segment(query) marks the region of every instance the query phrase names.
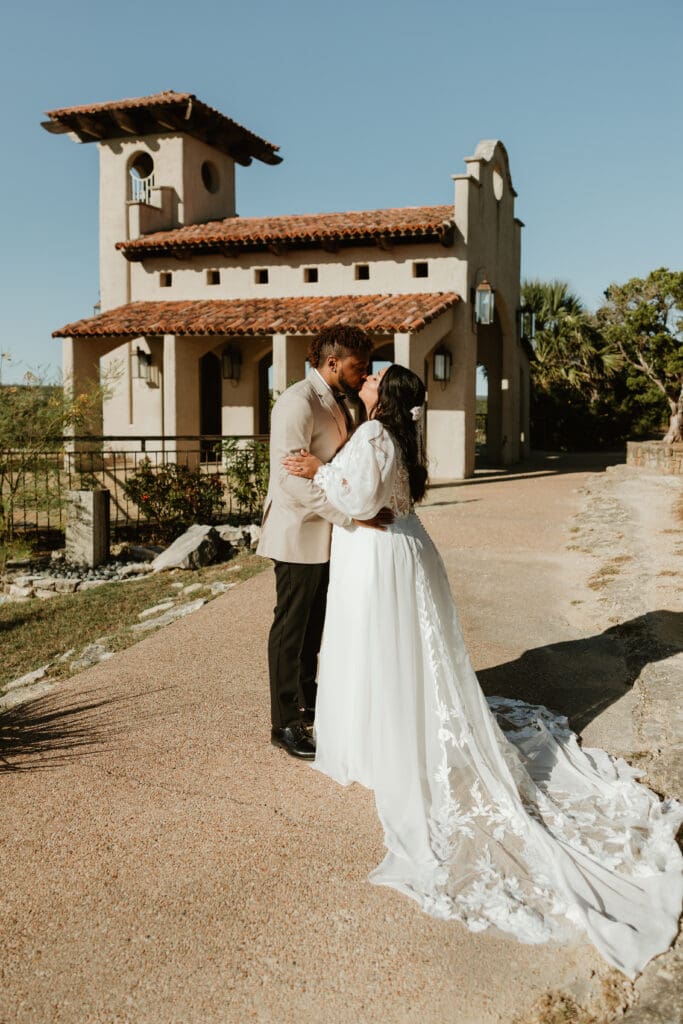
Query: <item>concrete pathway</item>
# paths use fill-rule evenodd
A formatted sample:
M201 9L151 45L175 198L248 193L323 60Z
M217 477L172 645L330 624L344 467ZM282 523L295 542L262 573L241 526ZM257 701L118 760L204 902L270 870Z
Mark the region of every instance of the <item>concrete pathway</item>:
M632 988L588 946L526 947L491 933L472 934L459 924L432 920L397 893L369 885L366 875L382 858L382 841L371 795L357 786L345 790L269 745L265 645L275 593L270 569L203 608L62 685L49 696L13 710L25 722L26 746L2 774L0 1024L195 1024L314 1024L479 1024L552 1020L549 1008L567 999L603 1015L630 1000ZM444 556L475 664L487 692L517 692L568 711L609 748L623 752L623 740L601 722L631 694L634 666L627 664L623 637L608 633L620 609L599 604L604 595L587 585L600 557L571 543L587 499L580 492L597 466L563 459L548 460L512 474L486 474L459 486L433 488L423 518Z

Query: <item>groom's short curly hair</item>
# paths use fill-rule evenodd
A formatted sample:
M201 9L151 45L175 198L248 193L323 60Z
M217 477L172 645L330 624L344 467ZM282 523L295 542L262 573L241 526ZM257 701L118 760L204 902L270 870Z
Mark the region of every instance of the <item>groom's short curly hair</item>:
M334 325L323 329L311 342L308 351L308 358L312 367L317 368L328 356L333 355L339 358L351 354L369 355L372 350L372 342L370 338L360 327L348 325Z

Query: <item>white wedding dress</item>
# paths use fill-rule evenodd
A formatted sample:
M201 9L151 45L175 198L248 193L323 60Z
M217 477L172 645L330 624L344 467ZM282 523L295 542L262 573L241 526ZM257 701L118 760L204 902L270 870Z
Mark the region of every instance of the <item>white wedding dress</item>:
M334 527L326 619L320 659L315 729L317 752L314 767L343 785L356 781L374 791L388 854L369 878L411 896L432 916L457 919L476 931L493 926L527 943L573 939L583 930L607 960L631 978L674 940L683 894L683 859L673 837L683 818L683 807L675 801L663 801L636 780L638 771L598 749L581 749L562 715L518 701L483 697L468 656L442 560L412 508L407 477L390 435L376 420L363 423L331 463L320 468L314 480L334 505L356 518L370 518L384 505L394 510L395 522L386 532L360 527Z

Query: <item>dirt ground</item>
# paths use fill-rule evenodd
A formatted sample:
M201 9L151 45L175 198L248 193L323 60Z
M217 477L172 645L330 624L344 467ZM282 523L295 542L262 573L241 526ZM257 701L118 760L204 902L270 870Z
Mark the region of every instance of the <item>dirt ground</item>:
M367 874L382 858L382 841L371 795L357 786L343 789L269 745L265 646L275 592L268 569L193 614L6 714L26 735L25 747L3 763L0 1024L200 1024L378 1024L544 1024L605 1022L624 1010L631 1024L675 1023L681 974L681 953L674 949L650 964L635 987L607 966L590 945L526 947L491 932L472 934L456 923L432 920L395 892L368 885ZM484 690L548 704L567 713L587 745L600 745L639 764L651 785L665 795L681 790L680 692L683 640L681 482L586 458L546 457L507 473L485 472L462 484L434 488L421 515L444 557L470 649Z

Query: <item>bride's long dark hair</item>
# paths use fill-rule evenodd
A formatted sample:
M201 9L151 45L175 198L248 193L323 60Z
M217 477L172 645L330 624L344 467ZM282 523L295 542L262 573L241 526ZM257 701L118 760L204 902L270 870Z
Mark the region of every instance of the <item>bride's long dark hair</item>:
M394 363L386 371L380 379L378 391L378 403L373 414L373 418L379 420L392 435L399 449L408 473L412 499L417 502L423 498L427 487L427 472L425 456L418 442L418 431L423 429L422 421L413 419L411 409L423 406L426 395L425 386L418 376L410 370Z

